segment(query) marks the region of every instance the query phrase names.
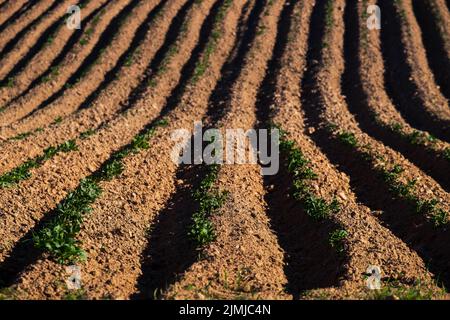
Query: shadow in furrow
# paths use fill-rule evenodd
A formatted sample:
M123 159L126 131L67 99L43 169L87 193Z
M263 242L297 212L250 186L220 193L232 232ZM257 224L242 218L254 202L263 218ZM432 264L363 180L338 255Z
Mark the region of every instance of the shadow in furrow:
M441 173L446 172L450 172L449 162L435 152L431 152L418 145L413 145L408 141L399 137L388 128L384 128L376 123L367 106L368 97L364 91L360 76L361 64L358 53L360 45L359 22L357 0L349 0L345 8L344 17L345 26L344 45L345 68L341 80L341 86L342 92L346 99L349 111L354 115L360 127L364 132L397 151L401 153L409 160L437 181L444 189L448 191L450 187L450 176Z
M30 0L30 1L26 3L17 11L10 17L1 25L0 26L0 33L2 32L10 25L14 22L21 18L23 14L24 14L30 9L37 4L40 0Z
M48 41L49 37L55 33L62 25L66 19L66 15L63 16L56 21L43 32L40 36L36 43L25 53L8 73L3 80L0 80L0 87L5 85L10 78L14 78L29 62L34 56L44 48ZM78 5L81 5L90 0L84 0L80 1Z
M193 199L191 194L193 190L197 189L206 174L206 170L197 170L206 167L193 165L181 165L176 175L176 179L190 183L177 186L175 193L168 201L166 206L158 215L157 221L151 222L154 224L154 228L150 230L150 234L147 247L142 254L142 262L141 266L142 274L137 283L138 292L130 298L135 299L155 299L159 298L159 294L166 289L178 279L182 273L190 267L197 259L199 253L194 244L188 236L188 229L191 224L191 218L194 212L198 209L198 205Z
M427 264L429 268L447 288L450 284L450 251L448 247L450 240L450 234L447 229L438 229L433 227L432 223L422 215L414 214L414 210L406 201L393 199L390 190L379 174L375 172L369 164L351 148L330 137L326 130L321 128L321 115L324 107L321 95L316 83L317 63L321 58L320 45L323 33L319 34L312 32L310 36L310 49L307 56L309 67L302 82L302 104L308 123L317 129L312 133L305 131L314 141L331 162L337 166L339 170L348 175L351 188L354 192L358 202L370 208L374 212L383 212L378 217L385 226L401 239L412 249L416 251ZM312 20L313 26L323 24L325 17L324 13L320 12L317 17Z
M439 20L437 16L433 14L433 11L428 0L412 0L414 14L421 29L422 35L422 41L426 50L428 64L433 72L436 81L445 97L450 101L450 61L444 46L443 39L441 38L439 24L446 22Z
M411 67L407 61L407 55L402 41L401 28L401 21L402 19L396 11L394 1L377 1L383 14L381 30L381 47L383 56L385 63L385 71L384 75L385 81L386 91L390 98L401 114L412 126L430 133L444 141L450 142L450 127L448 121L438 119L436 116L427 111L423 104L423 100L418 94L418 89L416 85L412 80L412 72Z
M50 67L42 74L30 83L24 91L19 95L10 101L5 107L5 108L15 103L21 98L25 96L35 87L41 83L43 78L47 77L52 71L52 69L60 64L66 57L73 48L74 45L80 40L84 33L83 29L76 29L71 36L64 46L64 47L55 59L51 63ZM109 0L96 9L88 16L84 19L82 23L86 24L91 20L113 0Z
M11 3L11 2L7 0L5 1L1 4L0 5L0 10L3 10L5 6L9 3Z
M110 45L125 19L130 15L132 11L140 2L140 0L133 0L122 9L119 14L114 17L102 34L92 50L79 67L69 78L67 81L67 85L74 85L91 69L93 65L100 56L103 50ZM40 110L44 108L62 96L68 88L64 86L49 97L30 113L25 117L31 116Z
M104 79L101 83L83 102L78 109L80 110L88 108L91 104L98 96L117 76L121 68L123 68L129 55L133 54L135 49L143 42L145 38L150 26L153 22L157 15L161 12L162 8L167 4L167 0L162 0L158 5L153 8L144 21L137 30L129 47L120 57L118 61L114 67L109 71L105 75ZM178 30L173 32L169 28L169 34L173 35L178 34ZM179 13L185 14L185 10L181 9Z
M53 210L47 214L29 231L18 241L8 256L0 265L0 287L6 287L11 286L19 278L20 274L42 257L42 251L34 246L32 239L33 234L40 232L55 216L55 211ZM212 29L211 27L216 13L220 6L216 3L211 12L214 10L214 15L209 14L206 20L202 26L203 34L207 38L201 38L205 43ZM142 132L148 128L153 126L162 116L160 117L148 125ZM206 45L198 43L198 45L203 47ZM218 2L222 3L223 0Z
M177 179L183 179L187 186L178 187L165 209L158 214L159 220L150 235L148 246L145 251L142 261L142 269L143 273L139 281L139 291L134 298L157 298L157 291L165 289L175 282L181 274L187 270L199 258L193 242L187 237L192 215L198 208L190 193L196 189L207 173L207 167L203 165L186 166L182 165L177 170ZM244 12L249 9L250 1L243 8L238 26L238 32L236 36L236 41L221 71L222 78L235 70L240 70L246 54L250 48L249 43L253 42L256 32L257 22L266 2L257 0L248 19L242 19ZM217 82L215 89L218 90L218 86L231 86L231 83ZM237 59L235 55L236 51L240 53ZM223 100L230 97L222 96ZM228 90L219 90L223 93ZM244 39L249 41L238 41Z
M300 204L292 196L292 177L288 172L286 166L287 160L281 155L280 162L280 170L275 176L264 176L265 190L269 190L265 196L265 200L268 205L267 213L270 219L272 227L277 235L278 241L284 252L284 271L288 281L286 288L287 292L293 295L294 299L298 299L303 291L313 289L337 286L343 272L344 258L337 255L336 251L330 245L328 239L330 232L339 228L336 224L330 221L318 222L311 219L302 209ZM291 25L293 12L296 2L290 2L283 10L278 25L277 39L263 83L259 89L257 103L257 115L260 128L270 128L270 106L274 100L274 88L281 66L281 59L286 48ZM318 26L312 20L310 28Z
M52 11L59 5L59 0L55 0L41 15L38 16L29 23L26 27L22 29L9 41L8 42L1 51L0 54L0 60L4 58L9 52L11 52L14 47L24 35L28 32L33 28L35 28L38 23L47 17L48 14Z
M248 22L246 24L242 15L240 21L239 21L237 42L231 52L231 54L227 61L223 66L221 70L221 77L213 91L208 102L208 109L206 114L206 118L209 119L210 123L217 123L226 113L226 103L229 99L233 86L240 74L242 65L252 42L253 42L257 34L258 18L262 13L265 6L265 1L260 0L256 0L254 5L247 18ZM249 1L244 8L244 13L251 8L249 6L251 2Z

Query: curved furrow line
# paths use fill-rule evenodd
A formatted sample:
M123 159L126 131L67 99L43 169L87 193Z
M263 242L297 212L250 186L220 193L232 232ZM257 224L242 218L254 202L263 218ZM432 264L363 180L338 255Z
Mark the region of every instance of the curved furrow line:
M359 128L355 120L348 111L348 103L340 93L340 77L344 71L343 46L343 11L344 3L340 1L335 3L328 1L321 19L328 22L325 29L322 44L316 45L315 56L310 60L302 86L303 97L302 104L309 127L306 131L313 140L333 163L339 165L339 169L347 174L358 201L379 213L378 217L394 234L405 242L423 258L431 270L442 281L447 282L445 262L449 259L441 259L446 253L435 241L449 236L446 227L448 220L448 195L432 180L421 172L400 155L363 133ZM421 239L421 248L409 239L419 234ZM394 227L391 223L394 216L400 228ZM323 66L319 68L318 59Z
M44 32L41 35L34 46L16 62L13 68L0 81L0 105L4 106L23 92L28 88L32 86L33 82L38 83L37 78L52 67L56 66L72 48L82 35L82 31L63 28L66 17L64 16L57 21ZM81 0L79 3L83 13L81 22L82 26L89 22L110 0L95 1Z
M209 13L213 1L207 1L203 3L197 3L186 18L186 31L180 40L177 52L167 66L167 73L161 74L155 87L149 89L144 98L137 103L136 108L119 117L93 135L75 140L79 151L56 155L32 172L32 178L21 183L16 187L3 192L0 207L12 202L15 208L9 207L7 215L2 223L11 226L5 229L10 240L18 240L17 244L3 262L1 267L4 284L13 281L20 272L26 269L40 253L32 248L28 255L24 247L34 243L24 242L18 239L29 238L42 228L53 217L51 211L67 194L68 190L74 190L82 179L99 169L101 164L108 159L112 152L116 152L125 145L133 141L133 137L158 115L168 96L180 79L180 70L191 54L194 47L198 41L205 41L200 36L200 26ZM43 191L51 186L53 191L40 198L40 202L36 201L37 196L36 192L43 196ZM62 170L66 172L57 181L53 181L52 177ZM13 221L18 217L23 220L22 226L18 225ZM5 257L5 250L1 256ZM25 253L27 258L23 260ZM6 237L3 243L7 242Z
M91 96L96 92L98 95L98 89L101 85L106 86L113 80L113 76L112 71L116 71L135 62L131 59L136 59L138 55L137 46L142 38L137 36L144 34L148 25L154 18L163 4L163 1L158 7L156 1L142 3L129 14L133 17L133 20L123 24L123 28L118 29L110 43L103 43L103 41L99 41L98 45L100 49L94 48L92 52L93 56L88 56L86 60L91 63L83 63L80 67L81 73L76 72L73 77L75 79L73 84L69 80L64 89L45 101L24 118L16 122L11 126L0 129L0 135L6 138L14 137L19 134L33 131L37 128L41 128L51 123L54 119L64 117L74 112ZM76 79L77 74L81 75Z
M14 38L9 41L6 44L0 52L0 78L3 78L7 71L12 68L19 57L29 50L40 34L51 24L66 12L68 5L68 1L53 1L53 3L40 15L35 18L29 25L22 29L16 34Z
M8 43L10 41L19 33L24 29L35 22L55 1L49 0L32 0L22 7L22 9L12 16L4 25L0 27L0 31L2 35L0 39L0 50L2 51Z
M359 127L366 133L401 154L434 179L447 191L450 189L450 176L441 173L450 171L450 159L445 159L444 150L450 146L446 142L439 141L423 132L412 129L398 113L384 90L383 76L383 61L379 49L379 41L376 31L367 30L365 11L369 4L367 0L362 7L358 6L358 1L351 0L346 7L344 18L345 28L344 47L345 68L341 80L342 93L347 99L349 110L358 122Z
M131 154L123 159L123 173L109 181L104 181L99 183L103 191L102 195L93 205L93 210L83 227L80 238L89 256L87 262L84 266L86 272L92 275L85 279L85 283L89 290L89 298L94 298L108 296L112 298L130 298L137 290L141 290L142 297L152 297L153 293L148 287L143 287L137 281L140 274L140 256L146 243L147 227L158 211L162 207L173 188L173 181L163 182L159 181L155 184L154 180L166 166L173 167L173 163L167 163L169 154L156 151L166 145L170 131L181 126L189 125L195 114L205 110L205 104L212 89L220 74L220 64L224 61L233 41L235 24L244 1L237 1L229 13L224 13L222 8L229 5L230 1L221 1L213 7L215 20L221 13L225 28L217 46L220 50L215 49L209 53L211 63L204 75L196 84L190 85L182 95L180 107L167 114L167 127L161 128L162 132L157 134L155 143L156 149L152 148L133 155ZM104 220L105 215L120 208L122 218L111 220L99 231L97 221ZM207 39L211 34L211 25L208 21L202 28L202 32ZM171 266L162 266L160 272L172 276L171 272L166 268L175 268ZM95 274L112 280L101 284ZM180 247L176 251L183 256L191 254ZM133 206L129 206L127 198L133 194ZM166 234L171 230L165 230L164 238L170 236L173 240L175 235ZM179 226L174 231L184 227L177 220L172 220ZM110 233L111 230L115 239L102 236ZM148 189L150 185L156 190L150 194ZM102 250L96 245L100 240L102 244ZM146 270L142 270L142 276L146 277ZM156 157L163 161L154 163ZM148 165L149 160L157 166ZM165 278L159 278L160 282L164 283ZM190 261L183 261L180 267ZM141 256L142 260L146 261L146 256ZM205 56L196 56L195 62L199 58ZM105 254L110 257L106 262ZM186 108L193 112L186 113ZM128 183L132 177L133 183ZM166 259L173 259L170 255ZM106 270L115 270L111 273ZM119 194L121 199L116 199ZM110 205L116 203L115 207ZM169 171L174 172L174 168ZM134 214L139 211L139 215Z
M191 7L192 1L181 3L176 0L171 0L158 16L147 32L142 44L138 49L140 53L140 63L135 63L130 66L121 68L112 82L96 97L91 106L63 119L60 123L51 125L31 134L27 135L20 140L9 141L2 146L0 173L4 173L18 166L26 160L37 156L45 149L51 146L60 144L69 139L73 139L86 132L95 133L95 129L106 123L119 114L120 109L131 108L136 101L128 101L129 96L134 96L136 92L140 92L140 96L148 89L150 80L158 76L154 71L160 69L173 58L173 50L183 33L183 23L187 10ZM151 61L147 65L146 61Z
M364 279L361 275L365 273L368 266L372 264L380 266L385 278L395 279L403 283L410 283L412 279L431 279L422 260L371 215L371 209L359 203L349 184L349 178L334 166L307 135L302 112L300 83L306 68L306 57L314 59L314 46L321 38L320 32L321 14L324 10L323 4L317 4L310 19L313 4L305 0L305 4L294 11L293 20L289 30L281 30L286 36L286 42L274 56L274 60L265 81L260 90L258 117L262 125L276 124L299 149L305 159L309 159L310 168L316 173L310 187L316 197L324 199L330 203L334 199L340 203L340 210L327 220L317 221L310 214L302 211L302 206L295 196L295 187L290 183L292 176L287 168L283 149L280 166L280 171L277 175L266 177L265 182L267 193L268 213L285 254L285 271L288 281L286 290L295 297L310 298L319 297L329 299L357 299L370 297ZM332 233L336 228L346 231L344 251L339 254L337 244L332 245L330 238Z
M0 6L0 33L5 27L2 25L6 24L9 19L15 14L20 11L23 6L29 1L27 0L18 0L16 1L4 1Z
M290 297L282 292L287 278L283 271L283 253L270 226L265 210L264 189L259 164L224 165L207 167L210 174L216 170L208 190L202 190L202 196L215 198L220 205L211 211L205 216L198 215L203 211L195 211L191 225L190 233L201 237L200 239L196 237L197 245L205 258L195 262L181 277L178 281L164 292L163 297L183 299L198 297L199 294L206 298L272 298L285 299ZM225 130L241 128L245 131L256 126L255 106L257 91L263 79L274 47L277 34L277 23L283 9L285 1L269 1L261 14L256 30L255 39L245 57L240 73L232 87L230 95L225 104L225 111L216 126L224 136ZM213 230L208 238L204 238L193 229L195 225L201 228L206 227Z
M438 86L442 93L449 102L450 99L450 76L448 70L450 70L450 14L445 5L444 0L421 0L423 1L413 0L412 3L415 17L421 29L422 41L425 47L428 62Z
M120 22L124 20L139 2L138 0L130 0L128 1L114 1L102 9L92 21L83 31L83 36L80 40L61 61L54 65L48 70L34 81L26 91L6 105L4 110L0 115L0 122L4 126L12 123L28 114L40 105L44 103L48 103L54 99L63 92L67 87L66 83L72 83L81 76L85 67L91 63L99 55L103 44L108 42L114 36L114 32L120 27Z
M4 13L7 14L11 14L1 23L0 28L0 32L4 32L5 29L10 26L13 22L18 20L29 8L36 4L37 4L38 0L35 1L31 0L17 0L19 1L15 1L15 6L9 5L8 6L7 10L9 11Z
M414 18L410 0L402 0L397 2L383 1L378 1L383 17L381 24L381 47L385 64L385 84L387 93L403 117L415 128L426 131L435 136L450 143L450 133L449 129L450 111L447 100L442 95L436 86L433 76L429 68L420 35L420 30Z

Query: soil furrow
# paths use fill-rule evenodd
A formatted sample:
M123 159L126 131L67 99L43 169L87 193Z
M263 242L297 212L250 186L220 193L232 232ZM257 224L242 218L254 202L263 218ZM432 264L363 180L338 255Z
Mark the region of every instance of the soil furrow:
M287 283L283 268L283 255L275 235L270 228L265 209L264 190L259 164L220 165L217 180L213 183L219 192L226 192L227 196L219 214L213 214L210 218L214 227L215 239L201 249L204 258L194 263L184 274L179 281L168 289L164 296L178 299L195 298L223 298L241 297L250 298L289 298L283 292L283 286ZM240 74L233 85L230 96L225 105L225 112L217 124L223 135L225 129L240 128L245 131L256 126L255 106L257 91L263 79L274 47L277 34L277 23L285 3L281 1L268 2L260 18L254 42L245 58ZM185 288L195 288L190 290Z
M305 130L300 98L300 81L306 68L306 55L310 61L314 59L314 45L320 38L320 31L316 26L320 24L320 12L325 9L319 3L315 9L313 19L309 19L313 5L307 2L295 10L289 35L285 30L287 44L273 57L277 57L261 89L258 105L260 122L265 125L270 121L280 125L298 145L318 175L314 181L313 188L318 195L330 200L337 199L341 204L339 213L333 217L334 222L348 232L345 249L345 261L329 244L329 231L337 228L330 223L314 221L299 209L299 203L293 197L292 186L288 183L291 179L283 165L283 157L280 173L275 176L266 178L265 184L268 191L266 198L269 208L268 212L273 226L278 235L280 244L285 252L285 271L288 281L286 289L295 298L299 296L305 298L318 297L322 299L363 298L369 295L364 282L364 275L369 265L380 265L384 278L397 279L407 284L412 279L430 279L423 262L403 243L372 217L370 208L359 204L349 185L349 178L335 168L307 135ZM308 25L312 31L309 35L309 49L307 47ZM313 289L305 295L305 290Z
M39 2L38 0L32 1L22 1L18 0L16 6L12 6L10 5L9 4L8 9L16 9L13 14L8 17L0 26L0 32L3 32L15 22L23 16L27 11L29 9L35 5Z
M329 244L328 236L331 231L337 228L337 223L330 221L318 223L308 216L300 207L298 202L292 197L292 178L283 164L288 160L281 155L280 161L281 167L275 176L264 176L264 186L267 191L264 198L267 203L267 213L269 217L271 226L276 234L284 255L284 270L287 280L285 291L296 299L300 297L302 293L308 290L338 286L346 268L346 255L339 255ZM290 128L294 123L298 127L302 121L296 122L299 110L292 110L292 105L299 106L299 84L305 65L306 49L309 24L314 2L303 1L295 3L290 3L285 8L279 21L277 41L263 82L259 90L256 104L258 121L260 130L270 128L272 122L281 123L283 128ZM281 113L280 108L289 111L289 116L283 119L283 114L272 119L272 112ZM316 244L311 248L311 240ZM304 141L300 145L304 148Z
M0 82L0 105L4 106L13 99L30 87L35 80L47 70L61 62L67 53L83 34L81 30L71 30L67 28L63 28L65 22L65 17L57 21L44 32L42 34L33 47L17 61L14 66ZM86 3L83 7L82 26L91 20L110 0L94 1L83 0L79 4Z
M0 39L0 50L3 51L8 42L12 40L23 29L27 28L28 25L33 24L36 19L41 15L52 5L54 1L48 0L32 0L27 3L24 7L10 18L4 25L0 27L0 31L2 35Z
M392 216L406 215L410 219L398 219L407 234L414 234L422 227L434 229L433 236L447 233L445 226L440 229L433 228L431 222L423 215L415 214L407 202L398 197L394 197L393 189L380 177L379 166L395 166L399 164L406 169L402 174L407 182L415 181L422 197L426 194L434 194L445 210L448 210L448 195L443 191L430 179L405 160L398 154L362 133L347 110L347 105L344 99L340 94L340 77L344 69L344 61L342 56L343 34L343 16L344 4L340 1L334 4L329 3L330 8L321 17L330 21L323 38L324 47L316 47L315 58L309 60L309 66L302 85L303 99L303 105L308 122L311 128L306 130L309 135L332 162L339 165L339 169L343 171L349 176L351 185L359 202L374 210L381 212L379 217L393 233L404 241L422 257L436 275L441 273L445 268L442 264L445 260L438 261L430 260L431 251L425 254L410 242L395 228L386 223L385 217ZM371 158L373 153L378 154L380 162L375 165L373 161L366 161L367 157ZM328 123L334 123L339 129L339 133L335 137L329 130L336 130ZM421 221L421 227L410 222L413 217ZM318 69L316 59L321 60L323 67ZM434 251L442 251L437 247Z
M42 103L48 102L59 94L63 92L66 87L66 83L72 83L80 76L84 66L92 62L90 58L95 57L99 52L101 48L100 44L105 42L114 36L114 33L120 25L120 21L123 21L138 3L138 0L131 0L129 1L114 1L108 5L97 15L98 19L94 19L83 31L84 37L76 44L62 61L35 80L27 90L8 104L0 115L0 121L3 125L7 125L27 115Z
M138 55L135 51L141 39L141 35L146 33L145 27L152 21L164 2L161 2L161 6L156 7L156 3L150 2L143 3L131 12L134 21L125 24L116 34L111 43L106 44L99 40L98 46L104 48L99 51L94 48L93 53L95 52L94 56L90 56L86 59L91 64L85 63L80 68L80 73L76 72L73 77L76 79L74 84L69 88L56 93L49 99L45 101L24 118L13 124L12 130L2 129L0 133L3 137L8 138L21 133L33 131L37 128L42 127L52 122L55 118L67 116L79 108L91 94L98 93L98 89L101 85L106 86L112 81L116 72L112 74L111 71L116 71L120 68L127 65L127 60L132 54ZM82 76L82 81L77 79Z
M432 1L429 0L413 0L412 3L415 16L418 23L421 29L422 41L425 47L427 58L430 68L433 72L435 80L446 99L450 101L450 77L448 73L450 69L450 36L449 32L450 16L442 0Z
M234 30L243 1L236 3L226 15L223 20L224 26L223 40L219 40L216 47L221 50L214 50L210 58L211 63L204 75L196 84L188 86L180 99L180 107L175 109L167 115L168 127L155 137L154 147L145 152L125 159L123 174L110 182L102 182L103 195L95 205L91 215L87 220L81 237L89 254L88 263L86 267L85 282L89 294L95 297L112 296L112 298L126 298L134 293L137 278L139 274L139 254L144 249L149 221L164 205L166 200L174 189L173 178L162 181L157 178L161 170L170 170L174 175L176 166L170 159L170 146L166 143L171 131L181 127L189 127L196 118L196 113L201 119L201 114L205 112L208 96L220 75L220 68L229 51L236 36ZM110 220L108 224L102 224L105 228L116 231L112 234L120 240L103 238L103 234L109 234L107 230L98 230L96 221L104 219L105 215L120 208L121 213L127 218ZM126 199L133 194L136 201L131 207L121 200ZM211 26L209 22L202 27L205 38L211 31ZM107 283L99 283L96 275L101 274ZM104 260L106 252L113 253L112 259ZM152 296L152 292L141 292L147 297ZM102 241L102 250L96 245L97 241ZM175 267L163 265L161 270L163 274L166 267L171 268ZM149 186L155 189L155 192L148 193ZM136 183L136 178L142 179L140 183ZM134 237L128 237L130 231ZM115 245L121 244L120 249ZM129 179L134 181L131 185ZM139 215L133 214L140 211ZM112 202L117 205L111 206ZM120 252L119 257L115 254Z
M430 148L414 143L414 137L417 132L417 140L421 139L426 140L424 132L410 131L411 135L399 134L399 130L392 130L393 123L405 130L406 122L397 113L392 103L385 93L382 78L383 63L380 55L364 56L370 45L372 49L372 44L368 37L375 38L374 32L363 30L367 28L365 19L360 23L357 1L349 1L344 14L345 28L344 47L345 69L342 75L341 84L343 94L347 99L349 110L358 122L359 127L366 133L391 148L399 152L438 182L447 192L450 187L450 177L441 173L450 171L450 162L443 157L441 152L435 150L438 144L441 145L440 150L449 146L445 143L435 142ZM431 141L427 144L432 145ZM360 33L361 28L363 33ZM422 134L424 138L419 135Z
M0 15L0 32L6 28L2 25L9 23L7 21L15 14L20 11L23 6L27 3L27 0L19 0L15 1L5 1L1 4L0 9L1 14Z
M54 1L44 12L33 20L29 25L22 29L6 44L0 52L0 61L3 61L0 65L0 78L4 78L4 76L14 65L18 58L27 52L39 36L45 29L66 12L69 1Z
M27 238L38 229L33 228L32 215L35 220L40 220L45 215L45 211L55 208L56 204L64 198L68 190L72 190L76 187L80 180L99 168L102 162L108 159L110 154L131 141L134 135L138 133L146 123L154 119L170 92L178 82L181 68L191 54L193 48L199 39L199 30L202 22L208 14L209 10L212 5L211 1L195 5L186 18L186 32L180 41L177 53L167 67L167 73L158 78L158 84L154 88L150 88L144 98L138 102L140 106L119 117L113 122L88 138L77 140L78 152L72 152L64 157L56 156L39 168L32 174L38 178L28 180L5 193L2 199L3 203L14 203L28 209L24 212L17 208L8 208L9 213L5 222L14 224L8 229L9 239ZM24 254L19 245L3 263L4 273L4 281L9 282L14 280L16 274L34 261L20 261ZM67 164L71 169L53 183L52 194L46 194L39 202L35 201L37 195L33 191L43 194L42 190L49 187L53 177L66 168ZM24 218L24 224L19 231L13 221L14 216ZM27 194L23 196L23 190L28 190ZM19 240L19 244L23 242Z
M411 2L407 0L401 0L397 5L389 1L378 1L379 5L384 17L381 22L381 47L385 64L385 83L387 93L404 118L415 128L426 131L445 141L450 142L449 122L450 116L450 109L446 100L438 90L428 65L420 36L420 30L413 17Z
M42 131L18 141L10 141L2 146L2 165L0 169L2 173L12 169L29 158L34 157L48 147L76 137L83 132L97 128L101 123L105 123L114 117L115 113L128 104L127 99L136 90L140 92L149 87L145 85L151 79L146 76L142 80L143 74L147 69L150 78L153 72L150 68L158 68L162 61L169 61L168 52L176 40L181 30L183 18L191 3L182 4L176 1L170 1L167 6L162 9L163 13L148 30L142 45L138 47L141 59L130 66L120 69L115 78L106 89L102 91L89 108L83 110L62 120L60 124L46 127ZM150 61L149 65L145 61Z

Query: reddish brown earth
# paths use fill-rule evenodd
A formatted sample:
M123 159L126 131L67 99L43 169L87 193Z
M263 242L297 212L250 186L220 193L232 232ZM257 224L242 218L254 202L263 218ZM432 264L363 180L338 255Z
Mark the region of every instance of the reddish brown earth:
M444 0L402 1L351 0L295 1L273 0L118 0L84 1L81 31L68 30L63 23L68 1L0 1L0 299L447 299L446 287L450 286L450 197L450 118L448 76L438 65L448 65L450 54L449 13ZM316 176L307 182L309 195L326 203L336 200L340 207L319 221L310 215L304 200L297 198L286 152L280 154L280 169L274 176L262 176L260 164L220 164L207 193L224 193L224 199L205 218L215 236L200 246L189 234L200 203L193 195L213 168L203 164L179 165L172 160L174 130L193 127L194 121L201 121L208 127L223 131L229 128L260 129L277 125L294 147L301 152ZM87 257L70 263L81 267L82 289L74 291L66 286L66 265L36 246L32 238L52 222L58 209L85 178L93 179L112 162L117 152L136 142L142 130L164 120L138 149L122 158L120 171L95 183L102 192L90 205L74 238ZM21 174L28 161L73 138L77 149L57 153ZM368 30L366 9L369 4L379 4L382 13L381 30ZM381 290L366 289L367 268L373 264L382 270ZM399 194L381 172L401 167L396 186L410 186L410 199ZM435 212L417 213L411 201L433 204ZM339 245L329 239L334 230L346 233Z

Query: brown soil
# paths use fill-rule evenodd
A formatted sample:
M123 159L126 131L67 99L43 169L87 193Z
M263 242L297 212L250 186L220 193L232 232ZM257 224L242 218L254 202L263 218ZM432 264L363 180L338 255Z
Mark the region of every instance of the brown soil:
M27 31L25 35L18 41L15 44L7 54L3 49L2 56L3 61L0 67L0 78L4 78L11 69L13 68L19 57L25 54L36 42L43 31L66 13L67 8L70 4L69 0L61 2L54 2L33 24L20 32Z
M133 6L138 5L136 1L131 0L129 1L113 1L104 8L97 23L94 27L92 22L84 27L87 32L91 26L93 31L86 44L78 42L57 67L57 72L51 71L47 74L48 80L41 77L34 87L29 88L22 94L6 105L4 111L0 113L0 123L7 125L27 115L57 92L62 89L67 82L74 82L80 75L76 76L75 72L81 65L84 59L88 56L105 29L109 26L113 27L118 21L119 17L123 17Z
M4 0L1 5L0 25L2 29L8 24L8 20L11 21L10 19L15 15L21 14L20 13L20 12L24 5L28 1L24 0L10 1Z
M53 65L54 60L60 55L71 37L75 37L74 30L67 28L57 28L55 33L50 32L47 38L43 33L38 41L36 50L33 46L30 52L37 51L34 56L32 53L30 56L26 55L20 58L20 62L14 66L14 68L3 77L3 81L12 78L14 82L13 86L0 87L0 106L4 106L14 98L25 91L32 83L35 80ZM82 25L92 18L93 14L107 2L107 0L101 1L91 1L83 8ZM48 44L49 37L52 37L52 42Z
M417 214L409 202L397 196L381 176L380 169L402 165L401 182L415 181L414 194L421 200L436 199L444 213L450 210L449 152L449 111L445 75L435 65L448 62L448 9L444 0L380 2L375 0L297 1L271 0L234 0L221 17L229 0L115 0L89 1L83 12L83 30L79 33L56 26L69 2L42 1L33 2L0 0L0 52L0 84L5 84L12 76L15 85L0 87L0 184L7 173L52 147L74 138L79 150L57 154L31 170L15 185L0 188L0 300L6 287L18 299L65 299L69 293L88 299L368 299L381 293L366 289L367 266L381 266L383 287L418 288L426 298L448 298L441 288L450 286L449 223L437 228L430 216ZM178 165L170 159L175 142L170 138L175 129L190 128L200 119L208 128L262 129L276 123L303 154L318 177L310 180L313 197L339 202L339 209L320 222L309 216L304 204L294 196L293 178L284 153L280 156L280 170L275 176L262 176L260 164L221 165L212 187L228 194L219 209L208 216L215 234L214 240L198 248L188 233L199 206L192 194L208 173L208 165ZM123 172L98 184L102 191L85 217L77 238L88 258L78 263L82 271L82 290L76 293L67 289L65 267L35 247L31 238L53 218L54 209L86 177L91 176L146 127L162 119L168 120L148 141L150 147L128 155L123 159ZM377 3L382 9L382 30L366 30L366 5ZM330 232L339 230L347 232L339 253L330 241ZM350 148L334 131L351 133L358 143ZM417 144L410 138L416 136L429 137ZM53 42L42 45L52 30ZM383 298L404 298L396 292ZM220 33L213 32L217 17ZM367 161L367 153L378 156ZM193 82L200 69L205 72ZM90 129L90 136L79 136Z
M19 12L19 15L15 16L13 15L10 22L2 32L2 36L0 39L0 50L3 50L6 44L16 36L21 30L25 28L37 18L46 11L46 9L52 5L55 2L51 0L42 0L44 1L29 2L22 7Z

